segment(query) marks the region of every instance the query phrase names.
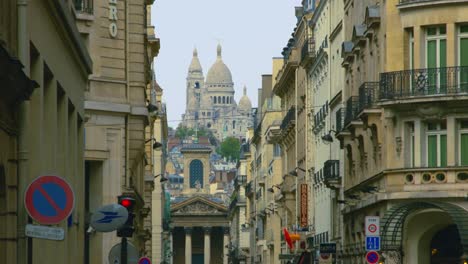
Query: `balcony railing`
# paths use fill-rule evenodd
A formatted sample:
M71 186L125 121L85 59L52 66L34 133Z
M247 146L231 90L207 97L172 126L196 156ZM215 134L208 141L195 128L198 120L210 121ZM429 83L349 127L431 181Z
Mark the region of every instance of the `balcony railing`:
M301 50L301 65L307 65L311 62L312 62L316 55L315 50L315 39L311 37L304 41L304 43Z
M429 68L380 73L380 88L379 99L382 100L409 99L416 97L422 97L444 95L468 95L468 67L464 66L460 66L456 67Z
M249 197L253 194L252 181L250 181L246 186L245 190L246 196L250 196Z
M288 111L287 113L283 119L280 127L283 131L291 125L295 125L295 106L292 106Z
M359 100L358 96L351 96L346 102L345 116L344 123L344 127L348 126L351 122L352 121L357 117L358 111Z
M359 88L359 106L358 113L362 112L364 109L369 108L378 100L377 94L379 86L379 82L364 82Z
M335 129L338 133L339 132L343 129L344 125L344 120L343 116L344 110L343 108L339 108L335 114Z
M324 126L326 115L327 117L328 111L328 101L326 101L326 102L314 116L314 132L316 133Z
M339 160L327 160L324 164L324 180L326 181L331 179L335 179L340 177L339 162Z
M81 12L92 14L93 12L93 0L74 0L75 6L75 10Z

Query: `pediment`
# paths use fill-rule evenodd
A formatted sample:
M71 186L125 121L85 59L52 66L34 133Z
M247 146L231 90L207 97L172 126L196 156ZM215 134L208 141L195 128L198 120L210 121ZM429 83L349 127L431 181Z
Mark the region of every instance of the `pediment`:
M186 215L196 216L207 215L227 215L227 208L219 203L214 202L202 197L194 197L182 202L178 204L173 205L171 209L171 214L175 216Z

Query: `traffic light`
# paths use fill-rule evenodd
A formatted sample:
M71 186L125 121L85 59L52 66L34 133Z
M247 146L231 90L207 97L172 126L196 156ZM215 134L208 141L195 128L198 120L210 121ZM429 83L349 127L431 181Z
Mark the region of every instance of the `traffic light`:
M128 213L128 218L124 225L119 229L117 231L117 236L120 237L132 237L134 231L133 222L135 216L134 211L135 206L136 202L134 198L128 195L121 195L119 196L118 197L118 204L119 204L127 209Z

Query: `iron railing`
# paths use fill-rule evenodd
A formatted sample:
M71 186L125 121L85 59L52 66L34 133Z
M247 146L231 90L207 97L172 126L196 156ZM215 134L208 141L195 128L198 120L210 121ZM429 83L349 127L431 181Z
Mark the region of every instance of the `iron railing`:
M321 126L325 119L328 113L328 101L326 101L326 102L314 116L314 130L318 130Z
M295 123L295 106L292 106L288 111L284 118L283 118L282 122L280 126L281 130L283 130L287 128L288 126L293 124L294 121Z
M315 57L315 39L311 37L306 40L305 40L301 50L301 60L302 62L306 62Z
M345 127L349 124L357 117L358 111L359 100L358 96L350 96L346 102L345 116L344 123L344 127Z
M245 190L246 196L251 196L253 194L252 181L250 181L246 186Z
M93 14L93 0L76 0L74 1L75 5L75 10L77 11L86 13Z
M343 116L344 110L343 108L339 108L335 114L335 130L338 132L342 131L342 130L344 126L344 120Z
M358 113L362 112L363 110L372 106L378 99L377 94L379 86L379 82L364 82L359 88L359 106Z
M380 75L380 88L379 99L384 100L403 99L411 97L419 97L439 95L447 95L468 94L468 67L464 66L459 66L455 67L431 68L399 71L382 73Z
M330 180L336 179L340 177L339 162L339 160L327 160L324 164L324 169L323 167L324 173L323 171L324 179L325 181Z

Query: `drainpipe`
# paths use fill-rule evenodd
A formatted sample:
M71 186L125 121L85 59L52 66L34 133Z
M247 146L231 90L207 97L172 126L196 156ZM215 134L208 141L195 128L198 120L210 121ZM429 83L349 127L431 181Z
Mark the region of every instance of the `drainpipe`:
M298 140L297 142L298 136L298 124L299 126L298 113L298 74L299 68L296 68L295 73L295 104L295 124L296 122L295 129L295 169L298 168ZM298 174L295 178L295 227L297 230L298 224L298 176L299 178ZM295 241L296 245L295 246L295 252L299 251L298 250L298 243L299 242Z
M29 175L29 149L28 151L29 142L28 131L30 131L29 127L28 116L30 109L29 101L27 100L22 102L19 108L19 118L18 123L19 127L18 148L18 157L17 198L18 217L17 218L17 235L18 239L17 250L17 264L27 264L31 258L32 248L28 246L30 239L27 239L25 235L25 227L28 222L28 215L23 204L23 191L25 190L28 183ZM28 22L28 0L17 0L17 21L18 55L21 62L24 66L24 71L27 77L30 75L29 49Z

